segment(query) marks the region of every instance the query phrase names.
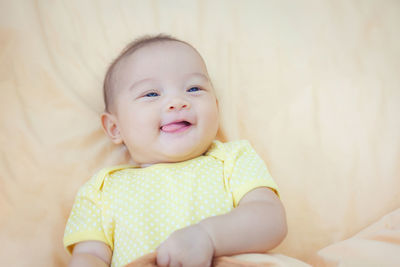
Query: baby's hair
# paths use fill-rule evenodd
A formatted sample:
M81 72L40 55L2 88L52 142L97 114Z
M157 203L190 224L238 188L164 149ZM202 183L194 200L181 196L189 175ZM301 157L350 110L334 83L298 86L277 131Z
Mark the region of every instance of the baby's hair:
M197 51L193 46L186 42L178 39L169 35L163 34L158 34L156 35L145 35L136 39L127 45L122 51L117 58L113 60L108 69L105 76L103 87L103 92L105 107L105 111L108 112L110 111L110 106L111 106L114 94L113 95L112 89L113 85L112 84L114 72L116 71L116 67L121 60L126 57L130 55L139 49L153 43L159 42L172 41L180 42L190 46L197 52Z

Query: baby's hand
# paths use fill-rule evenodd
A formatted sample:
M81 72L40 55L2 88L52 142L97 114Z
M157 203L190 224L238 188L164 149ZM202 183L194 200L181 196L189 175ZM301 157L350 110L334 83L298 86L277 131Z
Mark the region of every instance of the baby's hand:
M178 266L183 267L206 267L211 266L214 250L214 245L207 231L200 225L196 224L173 232L157 249L157 265L161 267L174 267Z

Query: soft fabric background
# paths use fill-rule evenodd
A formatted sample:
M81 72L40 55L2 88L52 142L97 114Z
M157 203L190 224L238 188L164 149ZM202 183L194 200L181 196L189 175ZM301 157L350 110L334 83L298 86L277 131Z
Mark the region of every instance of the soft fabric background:
M400 207L400 2L396 0L378 1L335 0L271 1L210 1L156 1L0 0L0 258L3 266L64 266L69 258L62 246L63 229L78 188L98 169L125 160L125 149L111 144L100 127L99 115L103 109L101 86L104 74L109 63L129 41L143 34L165 32L192 43L204 56L217 91L221 108L221 135L224 140L248 139L266 162L280 187L282 200L286 206L289 225L288 238L274 251L305 261L318 257L317 264L336 264L342 257L337 249L334 256L327 250L317 253L322 248L348 238ZM399 255L400 239L400 220L394 220L395 224L378 224L384 228L390 226L393 234L385 241L395 245L391 255Z

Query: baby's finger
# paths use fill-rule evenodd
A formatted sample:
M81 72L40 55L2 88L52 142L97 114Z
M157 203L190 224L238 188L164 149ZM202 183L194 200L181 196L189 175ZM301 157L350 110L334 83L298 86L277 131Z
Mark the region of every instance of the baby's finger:
M172 258L171 260L170 258L170 263L168 267L182 267L182 265L180 261L176 259Z
M156 261L157 266L162 267L169 267L170 265L170 259L169 255L167 251L163 249L159 250L158 248L157 252Z

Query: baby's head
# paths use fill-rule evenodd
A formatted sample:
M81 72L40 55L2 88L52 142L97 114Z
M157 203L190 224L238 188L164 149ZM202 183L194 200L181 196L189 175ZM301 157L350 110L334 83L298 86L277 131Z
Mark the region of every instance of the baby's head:
M104 95L106 110L101 116L103 128L112 141L117 144L125 144L134 162L142 166L150 164L176 162L192 159L204 153L210 145L216 136L219 124L218 103L204 61L198 52L192 46L187 43L165 35L157 35L139 39L130 44L112 64L108 70L104 83Z

